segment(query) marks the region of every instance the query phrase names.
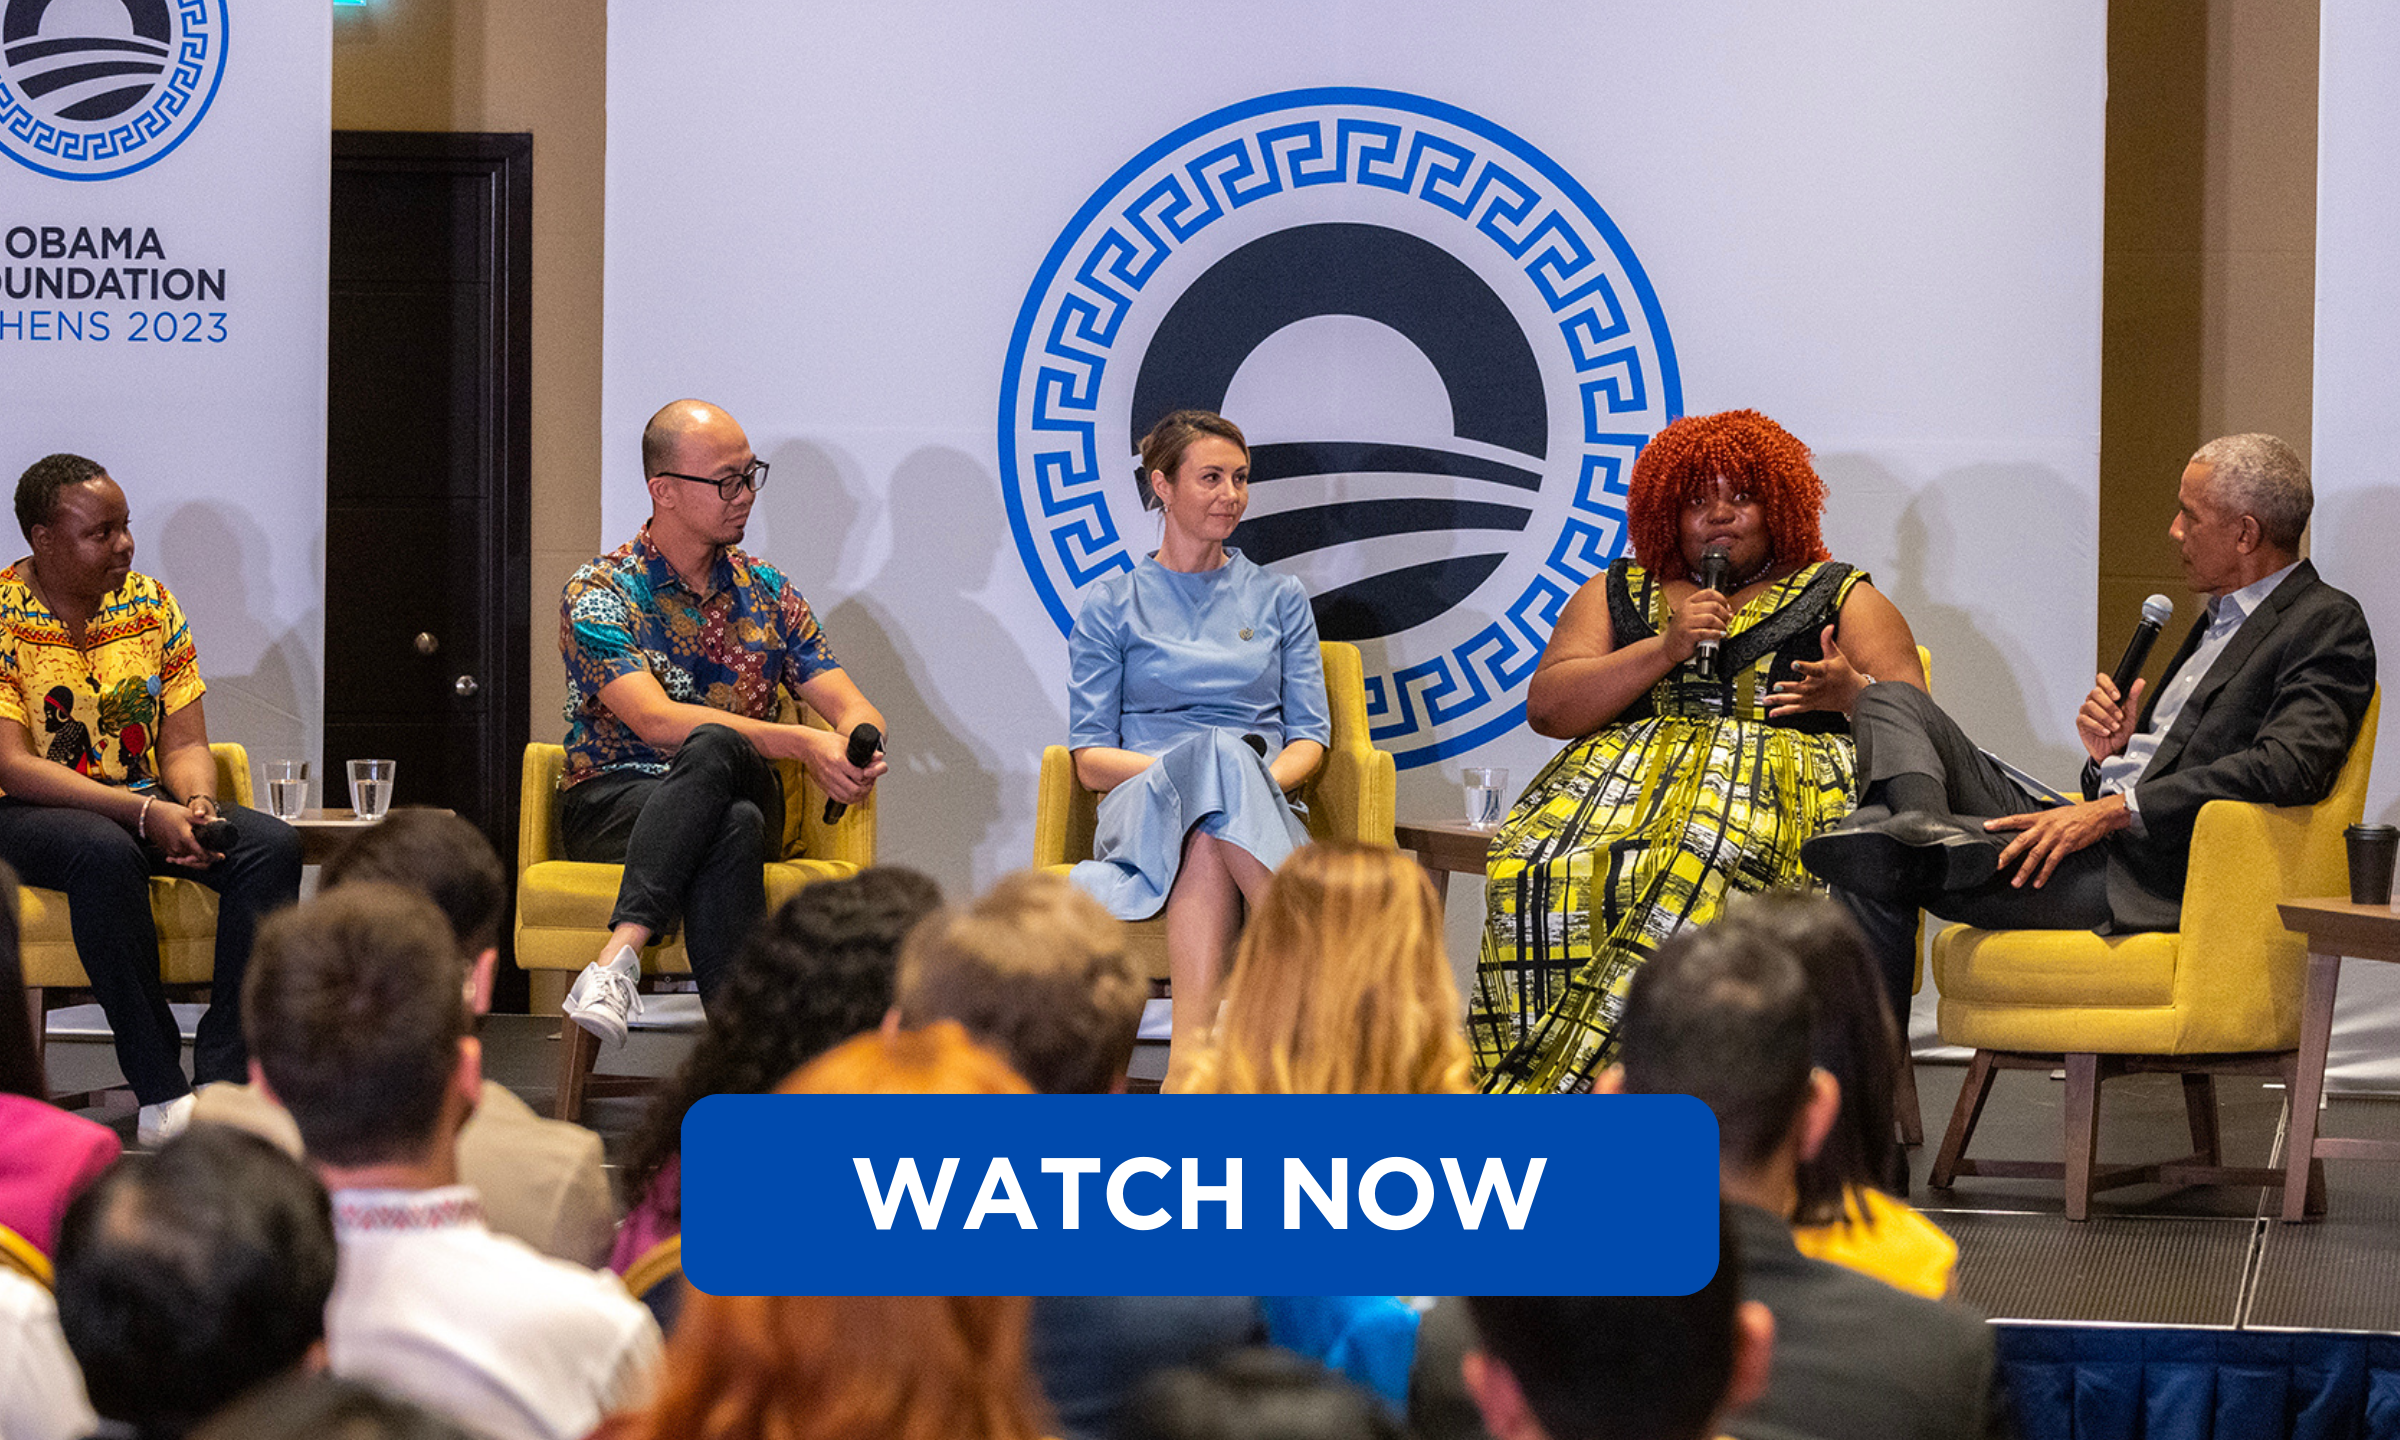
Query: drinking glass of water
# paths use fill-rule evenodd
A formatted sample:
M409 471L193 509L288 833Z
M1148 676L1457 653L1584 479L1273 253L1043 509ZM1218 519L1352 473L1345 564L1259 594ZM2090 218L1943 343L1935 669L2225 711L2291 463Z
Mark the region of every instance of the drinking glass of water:
M307 805L309 761L301 760L275 760L267 762L267 787L271 814L277 819L290 821L299 819Z
M381 820L391 804L396 762L388 759L350 760L347 765L352 807L358 818L364 820Z
M1465 767L1462 771L1467 823L1475 828L1488 830L1497 828L1505 814L1505 794L1509 771L1503 767Z

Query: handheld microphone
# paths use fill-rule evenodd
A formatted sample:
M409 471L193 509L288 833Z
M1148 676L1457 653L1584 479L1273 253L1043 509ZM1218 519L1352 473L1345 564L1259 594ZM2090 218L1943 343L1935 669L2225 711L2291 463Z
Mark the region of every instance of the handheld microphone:
M2141 619L2111 677L2121 701L2135 677L2140 673L2163 626L2173 613L2173 602L2164 594L2153 594L2143 602Z
M204 849L217 854L223 854L230 851L238 839L238 833L232 822L221 818L213 818L194 827L194 837Z
M848 740L846 759L853 768L861 768L871 762L876 752L882 747L883 735L873 723L861 723L853 729ZM824 812L824 822L829 825L837 823L847 811L847 806L843 801L828 799Z
M1731 556L1724 546L1709 546L1703 553L1699 587L1705 590L1722 591L1728 577ZM1706 639L1699 642L1694 655L1695 670L1700 679L1716 680L1716 665L1720 641Z

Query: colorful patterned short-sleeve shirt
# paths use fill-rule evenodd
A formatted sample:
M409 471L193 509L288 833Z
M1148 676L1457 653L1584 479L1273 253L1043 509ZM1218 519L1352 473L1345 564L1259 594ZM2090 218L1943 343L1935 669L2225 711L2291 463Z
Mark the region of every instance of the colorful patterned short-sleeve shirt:
M36 752L95 780L142 789L157 784L156 744L161 720L204 693L186 618L165 585L136 571L108 595L87 625L81 648L12 565L0 571L0 716L26 726Z
M607 771L664 772L672 754L648 745L598 699L600 689L624 675L648 671L671 699L763 720L775 718L779 687L798 697L798 686L839 666L805 599L779 570L730 546L719 554L705 595L694 593L652 542L647 524L632 542L579 568L562 597L561 642L568 685L565 788Z

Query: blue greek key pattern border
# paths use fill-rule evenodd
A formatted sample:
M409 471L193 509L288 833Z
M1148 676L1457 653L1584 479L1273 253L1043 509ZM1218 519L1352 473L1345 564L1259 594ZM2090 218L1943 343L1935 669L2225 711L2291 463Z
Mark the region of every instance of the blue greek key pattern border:
M212 103L224 74L228 33L227 0L216 0L213 21L208 0L178 0L178 51L164 86L141 113L102 132L64 131L40 117L8 84L0 81L0 132L14 139L0 146L26 167L55 178L83 181L108 180L143 169L170 153L198 125ZM95 164L139 155L139 161L106 171L69 170L42 163L44 158L63 164ZM188 120L183 118L186 108L194 109Z
M1136 297L1174 250L1228 214L1269 196L1319 185L1356 183L1408 195L1466 221L1519 266L1555 318L1577 379L1585 443L1573 508L1535 580L1498 621L1443 654L1366 683L1372 735L1379 742L1431 741L1394 752L1404 768L1469 749L1517 722L1522 706L1467 735L1438 739L1429 733L1513 695L1530 676L1565 600L1624 547L1624 482L1647 434L1624 433L1625 418L1649 415L1655 390L1670 417L1681 409L1673 348L1654 294L1629 247L1587 192L1523 139L1462 110L1398 92L1328 88L1269 96L1201 118L1157 143L1112 176L1061 234L1029 293L1012 341L1003 383L999 449L1010 519L1030 574L1062 633L1073 621L1050 581L1019 487L1019 382L1030 367L1024 412L1040 535L1076 590L1133 561L1111 518L1097 440L1099 395L1111 348ZM1399 110L1479 135L1488 149L1413 124L1355 116L1281 117L1295 108L1343 105ZM1159 175L1128 200L1121 197L1160 160L1196 139L1246 120L1259 122ZM1648 372L1626 303L1609 271L1615 257L1647 324L1659 373ZM1054 293L1059 298L1037 346L1031 333ZM1072 280L1057 280L1078 246Z

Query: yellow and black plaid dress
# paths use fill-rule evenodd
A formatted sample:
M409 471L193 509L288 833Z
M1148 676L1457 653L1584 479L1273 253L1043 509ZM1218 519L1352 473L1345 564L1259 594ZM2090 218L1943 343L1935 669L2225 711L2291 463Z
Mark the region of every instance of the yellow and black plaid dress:
M1793 677L1794 661L1822 659L1821 632L1864 573L1838 562L1813 564L1770 586L1738 611L1720 648L1720 679L1703 681L1681 666L1610 724L1566 748L1529 784L1490 847L1486 921L1468 1022L1482 1088L1491 1093L1582 1091L1614 1056L1616 1028L1633 971L1664 939L1718 915L1728 894L1810 884L1798 860L1801 843L1854 808L1854 753L1844 716L1820 711L1770 722L1764 715L1772 683ZM1628 644L1663 630L1669 615L1663 591L1639 565L1619 559L1605 578L1616 644Z

